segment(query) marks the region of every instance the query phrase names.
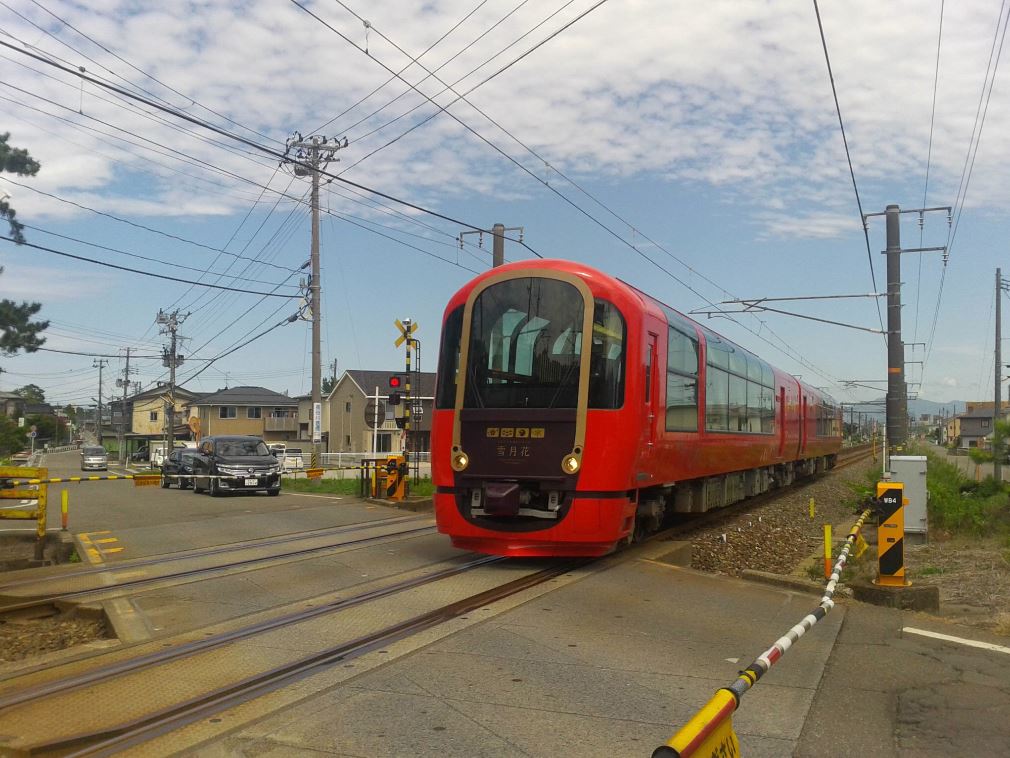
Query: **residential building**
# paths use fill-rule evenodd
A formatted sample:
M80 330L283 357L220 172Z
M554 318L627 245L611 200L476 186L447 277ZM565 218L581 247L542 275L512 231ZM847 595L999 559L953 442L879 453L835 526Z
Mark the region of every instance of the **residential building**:
M299 400L262 387L242 386L222 390L202 397L193 403L198 412L201 436L220 435L251 435L260 437L268 442L301 441L298 412Z
M948 422L948 440L955 440L958 448L986 447L992 434L993 412L993 403L989 403L987 408L983 407L961 414Z
M402 371L347 370L340 378L326 399L323 415L328 415L328 452L400 452L403 448L403 431L397 426L395 417L402 415L403 407L389 405L389 377L395 375L402 375ZM436 374L429 372L420 372L420 387L412 387L412 395L419 401L414 412L411 451L416 452L430 452L430 434ZM374 399L378 392L378 414L381 420L374 432L372 427L375 416Z
M114 400L107 404L111 412L110 420L102 425L103 438L115 438L123 430L127 453L131 454L149 442L163 439L167 433L167 410L172 396L167 383L162 383L124 399ZM174 438L181 440L192 439L192 434L188 422L193 409L193 404L200 394L178 386L174 392Z
M0 414L15 419L23 415L23 410L25 403L23 398L16 393L4 391L0 393Z

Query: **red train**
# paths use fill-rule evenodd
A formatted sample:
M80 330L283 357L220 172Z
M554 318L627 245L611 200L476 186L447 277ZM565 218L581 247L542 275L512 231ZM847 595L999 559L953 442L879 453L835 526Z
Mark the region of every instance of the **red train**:
M452 297L444 314L432 435L432 458L437 526L458 548L512 556L597 556L658 529L671 512L701 512L755 495L833 466L841 441L841 416L832 399L630 285L583 264L559 260L540 260L501 266L474 279Z

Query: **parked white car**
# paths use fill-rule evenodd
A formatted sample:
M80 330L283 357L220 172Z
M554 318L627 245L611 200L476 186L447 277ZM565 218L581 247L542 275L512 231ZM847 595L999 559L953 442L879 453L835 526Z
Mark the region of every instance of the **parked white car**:
M302 455L302 450L299 448L286 448L283 453L279 454L278 457L281 463L281 470L285 472L295 470L299 470L304 468L304 463Z

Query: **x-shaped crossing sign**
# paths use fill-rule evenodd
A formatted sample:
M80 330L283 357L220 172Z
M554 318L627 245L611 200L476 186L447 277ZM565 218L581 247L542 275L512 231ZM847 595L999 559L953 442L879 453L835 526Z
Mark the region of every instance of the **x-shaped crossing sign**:
M409 326L405 326L398 318L393 322L400 332L400 336L395 341L394 345L397 347L401 346L418 328L418 324L415 322L408 321Z

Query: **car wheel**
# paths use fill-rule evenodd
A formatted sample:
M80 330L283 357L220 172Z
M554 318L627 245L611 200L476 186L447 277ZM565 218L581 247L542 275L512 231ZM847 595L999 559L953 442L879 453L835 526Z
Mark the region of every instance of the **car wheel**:
M163 474L162 476L161 483L161 487L164 488L169 488L170 486L170 482Z
M213 497L217 497L221 495L218 483L219 480L215 479L211 479L209 483L209 494Z
M198 485L199 478L193 478L193 493L200 494L204 492L204 488Z
M188 489L193 486L193 482L188 479L180 479L180 483L179 485L180 489Z
M280 493L280 487L276 487L278 488L272 488L267 490L269 496L278 496Z

